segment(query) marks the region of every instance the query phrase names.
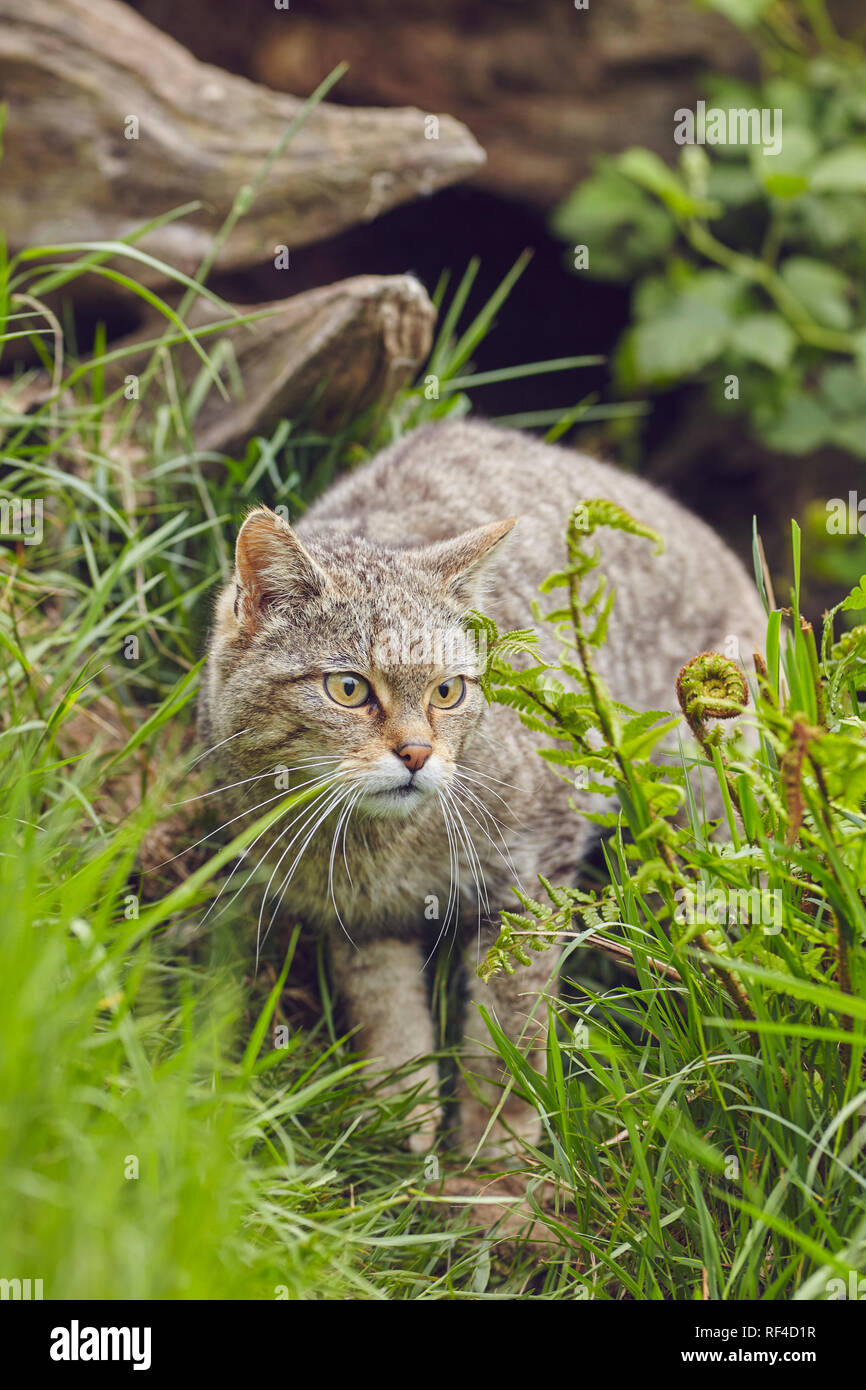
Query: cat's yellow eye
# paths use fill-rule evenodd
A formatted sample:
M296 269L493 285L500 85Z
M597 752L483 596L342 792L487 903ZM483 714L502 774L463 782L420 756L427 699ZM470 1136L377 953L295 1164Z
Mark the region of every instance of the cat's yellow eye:
M464 677L457 675L439 683L431 693L430 702L434 707L442 709L452 709L460 703L465 695L466 685Z
M353 672L339 672L326 675L324 679L324 687L330 698L340 705L346 707L358 707L366 703L370 695L370 686L367 680Z

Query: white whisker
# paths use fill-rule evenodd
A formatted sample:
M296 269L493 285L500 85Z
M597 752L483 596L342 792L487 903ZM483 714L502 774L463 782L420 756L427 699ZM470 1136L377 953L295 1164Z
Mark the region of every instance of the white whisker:
M476 964L480 959L482 905L483 901L485 915L489 918L491 914L489 899L483 867L470 833L461 813L459 804L451 792L446 789L446 794L466 849L471 873L475 882L477 903L476 942Z
M330 896L338 922L348 939L352 940L339 911L336 900L333 881L333 871L338 839L342 824L343 830L343 855L348 876L348 865L345 858L345 837L348 821L355 806L363 793L363 789L355 792L340 812L334 832L329 862L328 881ZM349 881L351 885L351 875Z
M192 762L187 765L187 770L195 766L199 762L225 744L238 737L250 731L249 727L237 731L231 735L217 743L197 756Z
M473 764L460 764L463 769L470 771L476 775L487 780L506 787L517 792L521 795L525 795L527 789L484 772ZM483 730L476 730L474 736L482 738L498 751L499 745L496 740Z
M207 791L198 795L170 804L169 809L175 809L184 805L220 794L245 784L267 778L274 779L277 774L274 768L270 770L241 779L233 783Z
M346 849L346 836L349 818L355 806L363 794L363 787L356 794L356 795L343 826L342 841L342 856L347 877L350 887L354 890L354 884L348 864Z
M243 862L262 837L282 818L278 815L273 822L263 828L247 848L243 851L202 920L202 925L218 902ZM311 801L305 803L294 820L289 823L288 830L310 811L327 791L332 784L332 779L327 779L322 783L312 782L303 784L296 791L320 785L321 789ZM218 920L231 905L255 875L275 842L273 840L244 881L224 906L214 920ZM286 812L295 809L295 802L286 807ZM291 793L281 792L280 796L285 797Z
M459 826L451 804L446 795L443 799L443 812L452 832L454 848L454 858L456 874L455 909L455 936L459 918L460 896L460 855L461 847L466 848L465 838ZM470 856L466 854L470 869L472 871Z
M271 884L290 847L308 827L309 819L284 850L276 864L267 885L262 901L257 927L257 941L256 958L257 964L261 947L267 939L281 902L297 866L317 831L331 813L353 789L356 784L354 780L346 784L340 785L321 811L312 827L309 831L282 883L264 937L260 939L261 924L266 903Z
M152 867L148 872L152 872L170 863L196 848L207 840L221 833L237 820L287 795L287 791L280 791L272 797L265 799L253 806L245 809L202 837L173 856Z
M525 891L500 824L495 816L467 786L462 785L461 789L464 796L468 796L483 815L492 822L505 850L504 855L492 837L486 825L482 824L472 812L471 808L459 799L455 786L450 789L452 794L485 834L493 848L514 877L522 891Z
M462 810L472 815L471 810L460 803L454 795L452 790L445 788L444 792L453 816L461 829L463 841L466 848L470 869L476 884L479 906L479 927L480 925L480 910L482 899L484 904L485 910L488 914L490 910L485 878L479 854L463 817ZM476 818L472 816L478 825Z
M452 825L449 818L448 809L440 790L437 794L443 817L449 848L449 869L450 873L449 894L443 921L431 951L421 967L422 973L437 951L443 936L448 926L452 909L452 904L456 905L455 928L459 915L459 856L457 852ZM455 889L455 870L456 872L456 892Z
M196 848L207 840L218 835L239 819L289 794L289 788L278 792L272 797L264 799L255 805L244 809L176 854L149 868L146 872L153 872L171 863ZM308 764L297 764L287 769L289 772L307 770ZM272 770L259 775L263 777L275 777L276 773ZM303 782L294 790L303 790L309 783ZM256 778L242 779L248 782ZM175 803L180 805L185 803Z
M465 767L457 766L454 770L454 776L464 783L476 785L488 795L494 797L499 800L509 813L512 813L512 809L508 801L507 801L491 787L488 787L474 772L470 773Z

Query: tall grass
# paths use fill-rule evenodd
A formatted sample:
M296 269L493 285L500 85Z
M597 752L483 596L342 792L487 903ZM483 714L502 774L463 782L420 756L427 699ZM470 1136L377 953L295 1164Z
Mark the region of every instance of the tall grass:
M243 896L203 934L197 931L224 867L262 826L244 824L228 847L213 836L205 799L177 808L202 792L191 723L211 592L231 571L233 534L253 498L300 510L335 474L410 426L468 408L472 353L522 264L475 319L463 322L472 267L449 299L444 281L438 293L444 319L432 356L442 393L430 401L422 379L374 423L359 421L329 438L295 420L250 443L242 459L195 449L195 415L209 391L232 389L231 361L220 351L219 328L236 320L226 304L221 322L192 330L185 319L195 296L212 292L145 255L131 242L42 248L0 264L0 350L6 367L25 338L43 369L18 370L0 395L0 497L9 504L0 545L0 669L3 685L0 794L0 1166L0 1278L42 1278L45 1298L325 1298L482 1297L492 1276L489 1251L465 1235L470 1215L440 1202L435 1174L404 1151L406 1109L365 1095L351 1042L336 1033L333 1009L308 946L302 970L284 932L254 979ZM92 352L77 359L50 303L83 276L109 276L165 317L144 368L136 345L137 398L123 390L128 349L107 346L101 329ZM200 376L189 393L180 391L172 349L192 341L201 358ZM178 310L139 283L144 265L185 295ZM529 1253L493 1280L500 1292L525 1284ZM42 536L25 535L39 508ZM582 358L543 366L570 370Z
M828 1279L863 1267L862 1087L863 999L862 640L826 637L820 656L797 623L783 644L780 614L769 617L768 673L759 690L760 752L749 760L707 741L703 761L722 782L729 843L714 845L700 801L688 801L689 829L675 830L648 755L653 729L632 727L628 795L607 826L609 887L596 899L559 892L507 922L494 967L514 966L524 932L566 933L568 990L550 993L551 1039L545 1074L536 1075L490 1017L491 1041L544 1117L547 1146L527 1156L527 1183L548 1243L542 1258L529 1238L477 1235L485 1206L456 1201L403 1145L407 1108L365 1093L351 1039L340 1036L320 960L288 922L254 979L242 896L202 934L198 929L225 867L262 825L228 827L229 845L212 836L190 726L211 591L230 572L232 535L253 498L299 510L339 471L418 423L468 411L474 387L529 371L578 369L580 358L474 375L470 363L523 261L474 320L463 322L475 270L437 292L441 327L429 363L383 415L326 437L302 421L286 421L238 458L195 449L195 416L208 392L235 387L217 325L190 329L186 313L205 285L160 265L179 310L138 281L147 257L130 243L43 248L0 264L0 352L6 365L24 334L50 376L21 371L0 395L0 500L42 505L41 543L5 528L0 547L0 753L0 1019L0 1278L42 1278L46 1298L645 1298L826 1296ZM83 276L110 276L164 315L133 401L122 384L126 350L104 343L79 360L46 300ZM674 880L662 843L685 884L769 885L785 902L782 933L690 931L675 922ZM172 348L193 341L202 362L190 392L180 391ZM572 776L583 755L563 724L546 728ZM553 424L556 437L596 408L580 399ZM505 658L490 679L497 698L513 698ZM798 763L796 728L819 729ZM800 768L801 816L791 795L793 766Z
M571 521L568 565L547 587L568 592L554 616L563 640L562 672L576 680L577 692L543 664L515 670L509 642L492 637L491 694L549 737L544 755L562 776L612 796L616 809L594 816L606 832L607 885L599 891L545 885L545 902L523 897L521 909L509 914L482 971L519 970L529 951L564 944L569 1003L552 996L546 1070L538 1073L490 1017L490 1033L516 1088L538 1108L549 1144L534 1155L537 1176L556 1183L566 1216L541 1215L572 1256L585 1296L600 1299L818 1299L851 1297L866 1264L866 997L866 816L866 726L861 695L866 679L866 626L833 636L841 614L866 608L863 585L827 616L819 642L799 612L799 530L793 527L795 581L788 608L768 607L767 659L758 661L750 699L740 664L722 655L694 658L681 675L679 699L701 753L666 765L662 749L671 721L614 705L593 665L594 648L602 641L608 595L595 574L590 596L585 582L598 563L586 539L602 525L648 534L609 503L599 501ZM604 986L585 963L598 950L617 961L617 975ZM724 721L734 716L757 732L754 749L723 735Z

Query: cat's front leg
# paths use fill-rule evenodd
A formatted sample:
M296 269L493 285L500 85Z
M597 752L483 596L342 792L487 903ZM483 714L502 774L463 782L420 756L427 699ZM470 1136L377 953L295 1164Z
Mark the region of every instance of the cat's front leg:
M388 937L365 941L356 949L343 935L331 937L331 957L335 983L351 1026L357 1026L357 1044L371 1058L371 1073L395 1072L418 1058L429 1058L434 1050L434 1033L423 970L423 956L420 943ZM439 1076L436 1061L431 1061L384 1088L384 1095L396 1095L422 1086L423 1097L409 1115L410 1134L407 1143L414 1152L425 1152L432 1146L441 1117L438 1095Z
M542 1137L542 1122L537 1108L520 1095L494 1045L478 1006L483 1006L537 1072L544 1074L547 1031L547 1005L542 997L557 969L553 951L532 955L530 966L519 966L514 975L496 974L485 985L476 973L477 946L473 940L464 953L468 987L457 1089L459 1104L457 1143L463 1153L499 1160L517 1154L525 1144L536 1145ZM498 936L498 923L481 928L480 958Z

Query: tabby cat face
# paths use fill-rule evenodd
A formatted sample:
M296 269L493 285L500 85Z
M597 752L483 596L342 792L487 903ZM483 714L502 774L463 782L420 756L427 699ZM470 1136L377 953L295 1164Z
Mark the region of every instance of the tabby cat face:
M448 541L413 550L387 550L341 532L319 530L302 539L276 515L261 507L249 515L238 536L235 591L225 599L218 623L217 667L220 686L215 702L221 713L220 734L233 740L227 751L250 771L278 766L299 770L297 780L331 777L352 791L356 811L371 817L407 817L449 784L465 744L484 711L479 654L460 618L477 600L484 570L514 521L497 522Z

